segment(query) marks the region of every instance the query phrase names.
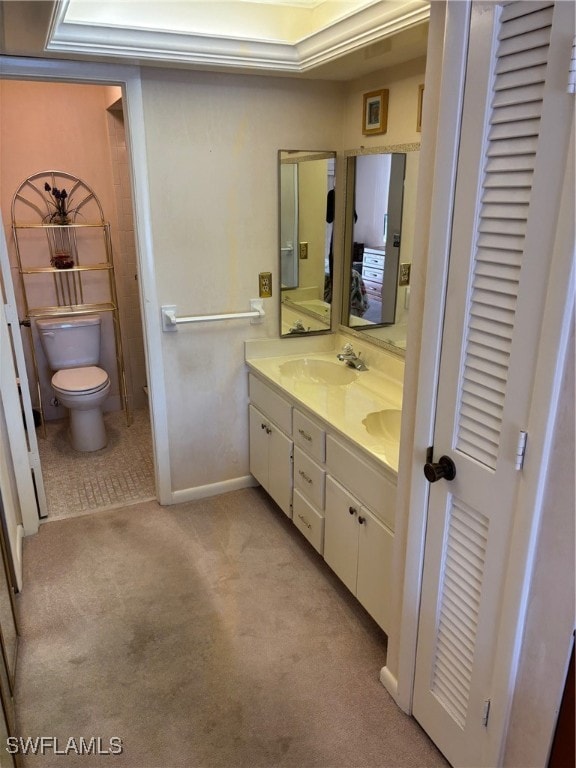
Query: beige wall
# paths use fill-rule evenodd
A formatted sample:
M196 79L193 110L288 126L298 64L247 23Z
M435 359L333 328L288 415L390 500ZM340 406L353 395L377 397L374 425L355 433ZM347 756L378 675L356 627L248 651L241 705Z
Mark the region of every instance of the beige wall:
M173 491L177 491L248 476L247 379L243 358L244 339L278 335L278 185L277 152L279 148L336 149L341 141L342 88L339 84L304 82L264 77L146 69L142 71L155 269L160 304L176 304L181 315L249 310L249 299L258 295L258 272L269 271L273 274L274 297L265 301L266 319L263 325L253 325L244 320L180 327L177 332L162 337Z
M371 148L387 145L417 142L421 141L421 133L416 130L417 125L419 85L424 83L426 61L424 57L371 74L347 83L347 92L343 131L343 149ZM387 131L383 134L366 136L362 134L363 93L383 89L389 89L389 101Z
M415 129L418 83L423 81L424 64L420 60L411 75L396 86L389 75L378 73L368 84L363 80L348 84L144 68L142 73L155 269L160 304L176 304L181 315L247 310L249 298L257 296L259 271L272 271L275 296L265 301L266 323L252 326L246 321L180 327L176 333L162 336L173 491L179 491L248 476L247 388L242 345L245 339L278 335L278 271L277 150L283 148L342 150L361 146L365 137L351 126L360 124L362 92L376 83L391 88L387 141L410 142L420 139ZM410 115L403 115L405 105L410 103Z
M0 80L0 100L2 111L0 130L0 203L13 271L14 284L19 298L20 316L23 316L10 216L12 198L20 183L28 176L47 170L61 170L81 178L94 190L102 205L105 217L111 224L119 301L122 305L122 320L132 316L140 334L140 345L131 345L136 349L142 349L142 337L137 290L132 287L134 282L135 250L132 245L132 253L124 247L125 241L121 240L116 212L116 194L120 189L120 181L114 177L113 170L122 150L117 134L113 157L110 143L107 107L116 90L90 85ZM110 375L113 385L107 407L120 408L114 349L114 339L110 315L104 314L102 363ZM51 407L49 402L53 394L49 385L50 373L36 341L45 413L48 418L60 418L66 415L64 409ZM32 390L33 404L37 405L28 345L28 334L24 333L24 339ZM126 222L131 217L130 200L122 221ZM130 254L133 259L124 265L123 257ZM133 331L128 341L137 335ZM143 362L138 373L143 374ZM128 277L131 281L126 288Z
M366 141L359 129L362 92L373 87L390 87L387 142L412 141L420 136L407 128L415 123L415 115L404 115L405 104L416 110L412 91L422 79L423 65L420 61L417 72L395 85L391 74L383 72L347 84L240 75L213 74L146 68L142 72L157 285L160 303L175 303L183 313L206 313L247 309L249 298L257 296L259 271L271 271L277 281L277 149L284 148L340 150L359 146ZM127 373L135 407L139 407L144 373L133 243L123 212L130 193L126 178L120 179L117 160L126 160L118 115L105 112L118 91L87 85L2 81L2 101L0 201L8 237L10 233L9 209L13 192L25 176L47 168L60 168L86 179L101 197L106 216L112 221ZM278 334L278 291L266 302L266 323L253 326L246 322L181 328L175 335L163 338L173 491L179 491L248 475L245 381L242 344L245 338Z

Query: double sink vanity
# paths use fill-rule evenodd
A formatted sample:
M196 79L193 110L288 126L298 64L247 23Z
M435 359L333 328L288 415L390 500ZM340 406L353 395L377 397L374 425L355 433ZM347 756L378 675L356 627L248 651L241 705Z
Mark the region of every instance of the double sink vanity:
M278 150L279 207L279 337L246 341L245 356L249 375L250 472L386 633L391 634L395 588L392 571L402 399L419 150L418 143L356 149L344 153L338 163L335 151ZM333 226L340 215L340 227Z
M392 564L402 391L403 363L377 349L364 349L360 359L366 363L364 371L337 357L346 338L335 334L320 345L323 349L287 355L279 354L273 342L246 342L246 361L249 371L250 467L251 473L386 633L390 630L392 594Z

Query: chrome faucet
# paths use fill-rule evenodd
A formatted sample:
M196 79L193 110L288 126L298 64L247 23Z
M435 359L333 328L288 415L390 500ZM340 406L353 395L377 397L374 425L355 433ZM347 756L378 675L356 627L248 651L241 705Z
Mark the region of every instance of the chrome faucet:
M360 359L361 352L357 356L354 351L351 343L346 343L341 352L337 354L337 359L346 363L348 366L360 371L365 371L369 369L364 362L364 361Z
M290 328L288 332L291 334L295 334L306 333L310 331L310 328L305 328L301 320L297 319Z

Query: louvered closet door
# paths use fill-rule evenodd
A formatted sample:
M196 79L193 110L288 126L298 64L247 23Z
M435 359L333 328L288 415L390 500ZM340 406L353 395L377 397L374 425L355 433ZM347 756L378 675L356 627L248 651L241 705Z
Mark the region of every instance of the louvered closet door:
M419 628L413 713L450 761L457 767L497 765L492 731L505 728L502 722L485 724L489 701L494 698L493 664L498 640L500 609L521 472L514 469L518 432L526 425L555 226L555 202L560 192L566 148L554 133L556 122L567 118L557 110L559 95L565 91L568 61L560 68L556 42L570 24L571 3L512 2L507 4L473 3L456 189L434 442L435 461L444 453L452 457L458 470L455 481L440 480L430 486L422 603Z

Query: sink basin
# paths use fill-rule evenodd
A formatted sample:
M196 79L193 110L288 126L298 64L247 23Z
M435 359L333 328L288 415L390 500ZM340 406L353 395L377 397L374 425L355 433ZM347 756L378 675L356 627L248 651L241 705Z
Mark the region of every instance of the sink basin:
M369 413L362 422L368 433L373 436L383 438L397 442L400 440L401 417L401 410L395 409L385 409L380 411Z
M306 358L301 359L293 360L281 364L279 370L281 375L288 376L295 379L304 380L319 384L332 385L345 385L351 383L358 377L358 373L353 369L346 366L346 364Z

